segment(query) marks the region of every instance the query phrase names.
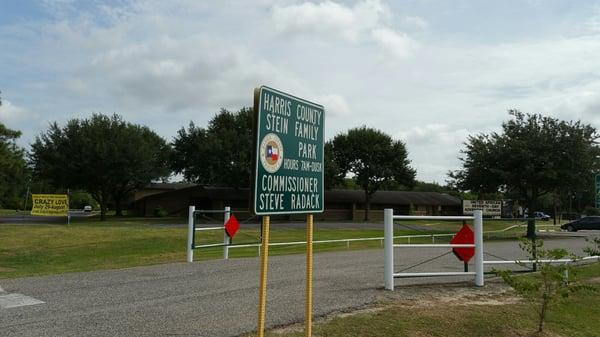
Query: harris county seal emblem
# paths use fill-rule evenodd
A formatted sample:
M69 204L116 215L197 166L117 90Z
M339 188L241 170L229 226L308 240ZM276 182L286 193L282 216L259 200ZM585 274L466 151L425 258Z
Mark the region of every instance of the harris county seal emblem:
M284 152L283 145L280 139L275 133L270 133L265 136L261 142L260 147L260 155L261 163L263 167L266 171L270 173L274 173L278 171L281 166L283 162L283 158Z

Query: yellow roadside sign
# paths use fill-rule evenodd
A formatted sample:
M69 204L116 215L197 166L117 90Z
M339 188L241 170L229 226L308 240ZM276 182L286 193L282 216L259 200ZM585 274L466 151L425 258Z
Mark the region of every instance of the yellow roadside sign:
M32 194L32 198L33 206L31 211L31 215L46 216L67 216L69 207L68 198L67 194Z

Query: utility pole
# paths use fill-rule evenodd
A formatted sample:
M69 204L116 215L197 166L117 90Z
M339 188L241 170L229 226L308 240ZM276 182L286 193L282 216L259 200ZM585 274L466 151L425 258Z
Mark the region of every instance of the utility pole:
M24 205L23 206L23 210L25 211L27 210L27 206L28 198L30 191L31 177L28 181L27 185L27 189L25 199Z

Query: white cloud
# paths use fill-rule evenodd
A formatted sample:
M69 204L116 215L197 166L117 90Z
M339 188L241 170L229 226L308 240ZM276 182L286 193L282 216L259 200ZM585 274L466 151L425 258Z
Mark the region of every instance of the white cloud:
M425 181L435 181L442 184L445 182L447 172L456 169L459 164L458 156L460 151L470 132L464 128L460 128L445 124L434 123L421 126L420 125L401 130L395 134L395 138L403 140L406 144L413 167L417 170L418 178Z
M0 120L4 123L8 123L13 124L25 121L34 116L35 115L22 107L17 106L10 101L3 99L2 101L2 105L0 105Z
M411 28L421 29L421 30L429 28L429 22L422 18L418 16L404 16L401 21L403 25L404 25Z
M368 0L359 2L352 7L346 6L336 2L328 1L317 3L307 2L300 4L285 6L275 6L272 11L272 19L276 29L282 33L303 34L301 33L324 34L334 38L341 37L352 42L356 42L365 34L374 28L379 26L384 18L386 13L386 8L379 0Z
M405 34L396 32L396 31L386 28L379 28L372 31L373 38L381 47L386 56L391 57L391 59L400 59L405 58L411 55L416 47L416 43Z
M29 141L52 121L64 122L70 118L88 116L90 112L119 113L132 122L146 124L168 138L191 119L202 125L221 107L235 109L252 104L252 88L265 84L323 104L327 112L327 137L360 125L374 127L405 140L419 179L443 182L446 171L457 168L459 151L468 134L492 130L508 117L506 110L514 107L526 112L540 112L566 119L581 119L600 128L600 33L596 28L600 12L591 10L548 19L542 22L561 21L568 31L550 30L532 20L511 16L508 23L518 29L500 33L494 24L505 21L504 13L488 13L467 1L458 7L437 2L398 2L370 0L302 2L273 0L210 2L191 0L122 0L114 2L76 2L68 1L46 3L49 16L37 21L17 21L9 27L0 26L0 45L10 46L0 54L1 89L11 101L0 109L0 118L24 132L24 139ZM522 10L542 15L552 13L523 6ZM481 16L489 17L491 29L482 24Z
M404 140L408 143L415 145L432 145L437 146L437 144L445 144L458 145L465 141L469 133L465 128L454 128L449 125L443 124L428 124L423 126L414 126L408 129L398 131L396 135L399 138Z
M558 103L551 105L548 109L549 112L565 120L573 120L582 119L584 123L591 123L600 126L600 83L594 83L583 88L579 88L574 92L565 93L561 98L558 98Z
M338 94L330 94L332 95L319 96L316 101L323 105L326 109L327 115L328 118L335 117L343 117L347 116L352 113L349 105L346 99L342 96Z
M374 42L381 47L386 57L403 58L410 55L416 45L409 36L392 28L390 11L389 7L379 0L367 0L358 2L353 6L347 6L336 2L328 1L317 3L308 2L285 6L274 6L272 13L272 21L280 34L300 35L305 34L316 37L334 40L340 39L356 44L364 42ZM407 20L414 24L425 24L424 20L419 21L417 17L412 17Z

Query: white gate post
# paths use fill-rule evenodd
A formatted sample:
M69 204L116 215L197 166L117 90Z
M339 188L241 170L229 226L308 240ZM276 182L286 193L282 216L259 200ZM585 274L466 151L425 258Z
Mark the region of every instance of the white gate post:
M224 244L223 257L226 261L227 260L229 256L229 249L230 239L226 231L224 229ZM224 209L224 220L223 225L224 227L230 217L230 206L226 206Z
M482 210L474 210L474 229L475 241L474 239L475 247L475 282L476 286L484 286L484 266L483 259L484 261L483 252L483 225Z
M392 291L394 290L394 251L393 246L394 242L393 239L394 235L393 222L393 209L385 209L384 212L384 277L385 289Z
M194 226L194 218L195 206L189 206L188 221L188 230L187 251L187 262L193 262L193 249L192 244L193 246Z

